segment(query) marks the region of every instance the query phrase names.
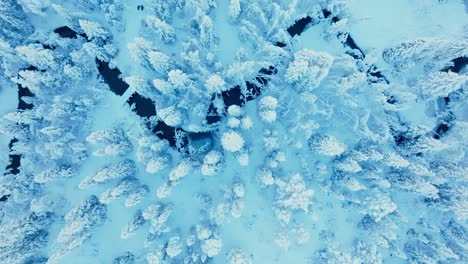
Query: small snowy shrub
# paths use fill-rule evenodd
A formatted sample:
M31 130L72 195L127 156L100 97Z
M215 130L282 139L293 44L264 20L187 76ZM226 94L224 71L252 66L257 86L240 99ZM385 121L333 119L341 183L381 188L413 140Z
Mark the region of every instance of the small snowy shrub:
M316 134L309 139L309 145L312 150L317 151L318 154L331 157L341 155L345 150L345 145L337 141L335 137L327 135Z
M209 76L205 83L205 86L209 94L220 93L226 89L226 84L223 78L220 76L216 74L212 74L214 75Z
M366 197L363 202L362 208L362 212L370 215L377 222L381 221L383 217L393 212L397 209L397 204L393 203L389 196L379 193L375 193L374 195Z
M231 131L224 132L221 138L221 143L223 148L228 151L231 152L237 152L241 150L244 146L244 140L240 133L233 130L229 130Z
M309 205L311 205L311 198L314 192L313 190L307 188L300 174L296 174L291 176L287 182L280 180L276 180L277 189L276 194L276 205L275 212L278 218L284 223L288 223L292 215L292 211L301 210L307 213L309 209Z
M42 172L38 174L34 177L35 182L40 183L45 183L57 180L65 180L70 178L75 174L75 170L71 168L66 166L62 166L62 167L54 169L49 169Z
M176 36L175 31L170 25L156 17L152 16L147 16L145 21L147 26L156 34L156 36L166 43L169 44L174 43L175 41Z
M85 178L80 184L81 188L94 184L102 183L117 179L133 176L136 171L136 167L135 163L131 160L125 160L121 162L104 168L98 171L95 175Z
M223 156L221 152L212 150L214 151L211 151L204 157L203 162L201 169L202 174L206 176L212 176L219 172L222 169L223 165Z
M158 108L157 114L159 118L161 118L162 121L168 125L173 127L177 127L181 125L183 120L182 113L174 106L168 106L170 107L159 109Z
M179 236L170 237L167 243L166 252L166 254L171 258L173 258L182 253L182 243Z
M271 123L275 121L277 116L277 114L275 110L278 104L278 103L277 99L271 96L265 96L260 99L258 109L259 115L262 120L267 123Z
M174 168L171 171L169 175L169 180L173 182L179 180L188 174L192 168L192 164L189 160L185 159L184 159Z
M161 156L157 157L151 158L150 159L147 164L146 169L147 172L153 174L154 174L168 167L169 163L169 158L166 156Z
M231 264L251 264L253 263L251 257L242 249L238 249L240 248L236 249L232 249L229 253L227 257L228 263Z
M108 204L117 198L123 195L129 194L132 191L139 185L138 181L134 178L128 177L130 178L125 178L122 180L117 184L101 194L100 199L99 199L101 203Z
M138 231L146 221L142 215L142 214L141 210L137 210L137 211L133 217L122 230L121 233L121 238L123 239L127 239L134 235L134 233Z
M80 26L88 37L90 39L97 39L95 38L106 40L109 34L102 26L97 23L92 21L84 20L80 19L79 22Z
M240 117L243 113L243 111L241 107L237 105L232 105L228 107L227 111L230 116L235 117Z
M220 252L223 245L221 239L213 237L214 238L210 238L203 241L201 247L202 251L209 257L213 257L217 255Z
M294 61L290 63L286 71L285 78L290 83L294 83L301 87L300 89L308 90L312 90L318 87L323 79L327 76L333 62L333 57L326 53L322 52L317 52L307 49L299 51L294 54Z

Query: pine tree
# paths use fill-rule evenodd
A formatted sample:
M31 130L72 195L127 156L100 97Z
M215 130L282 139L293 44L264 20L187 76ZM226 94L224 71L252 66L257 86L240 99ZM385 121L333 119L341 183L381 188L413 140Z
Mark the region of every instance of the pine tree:
M322 52L317 52L307 49L299 51L294 54L294 61L290 63L286 71L285 77L287 82L296 84L306 90L312 90L318 87L323 79L327 76L333 62L333 57L326 53Z
M156 17L148 15L145 20L147 25L156 35L156 36L167 44L170 44L175 42L176 38L175 30L170 25Z

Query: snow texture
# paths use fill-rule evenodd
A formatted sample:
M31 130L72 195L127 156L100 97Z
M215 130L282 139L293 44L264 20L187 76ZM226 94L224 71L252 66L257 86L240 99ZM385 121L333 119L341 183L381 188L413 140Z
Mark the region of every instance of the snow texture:
M288 263L360 264L401 263L448 264L468 263L468 161L466 153L468 141L468 0L169 0L0 0L0 264L104 263L125 264L218 264Z

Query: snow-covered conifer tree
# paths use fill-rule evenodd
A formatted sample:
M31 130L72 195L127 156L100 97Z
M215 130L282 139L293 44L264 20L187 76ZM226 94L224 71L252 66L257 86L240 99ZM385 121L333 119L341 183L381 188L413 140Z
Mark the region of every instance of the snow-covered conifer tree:
M168 44L176 42L175 41L176 36L175 31L170 25L156 17L152 16L147 16L145 21L147 25L156 35L161 40Z
M321 52L317 52L307 49L299 51L294 54L294 61L290 63L286 71L285 77L287 82L293 83L298 85L300 90L312 90L318 87L323 79L327 76L333 62L333 57L327 53Z

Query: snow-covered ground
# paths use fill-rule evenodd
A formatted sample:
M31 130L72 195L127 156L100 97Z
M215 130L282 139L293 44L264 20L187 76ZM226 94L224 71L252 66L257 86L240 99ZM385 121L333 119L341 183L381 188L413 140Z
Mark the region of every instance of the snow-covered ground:
M227 263L231 264L272 263L467 263L467 145L466 91L468 80L466 66L454 72L453 61L466 61L468 54L466 1L456 0L384 0L282 1L258 0L174 0L166 1L84 0L12 1L1 1L0 63L0 166L7 167L9 154L21 154L20 173L0 176L0 263L152 263ZM129 88L120 96L112 92L96 65L96 59L118 69ZM157 114L142 118L127 101L135 92L149 99ZM18 110L17 84L27 87L35 96L24 99L33 104L32 109ZM312 22L296 35L287 31L297 20L308 17ZM196 148L196 137L201 130L211 143L205 148ZM64 25L78 35L72 38L52 32ZM205 115L214 108L221 120L210 125ZM242 98L228 98L230 89L241 89ZM10 151L8 144L14 136L19 140Z

